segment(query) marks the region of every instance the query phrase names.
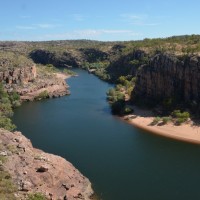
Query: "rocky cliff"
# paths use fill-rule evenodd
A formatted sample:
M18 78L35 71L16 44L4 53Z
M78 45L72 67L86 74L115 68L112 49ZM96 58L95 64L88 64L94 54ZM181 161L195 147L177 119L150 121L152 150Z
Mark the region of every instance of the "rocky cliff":
M45 70L41 70L42 66L37 68L35 64L31 63L33 64L29 66L18 66L12 67L14 66L9 64L8 59L6 62L2 62L2 60L0 60L0 82L2 82L5 86L5 88L8 92L15 91L20 95L22 100L33 100L39 96L42 92L46 92L48 98L61 96L68 94L69 94L68 86L65 81L62 75L62 78L58 77L57 76L56 74L45 72Z
M39 49L37 50L35 50L30 53L30 57L32 58L35 63L38 63L46 65L47 64L51 64L57 67L78 67L79 65L78 55L77 57L71 55L71 53L64 51L51 51Z
M16 198L21 199L27 199L28 194L35 193L40 193L44 194L48 199L55 200L69 200L82 199L87 200L91 199L93 192L90 181L85 177L70 163L61 157L46 153L40 150L33 148L31 142L19 132L12 133L3 129L0 129L0 165L1 171L4 170L8 172L12 177L12 181L15 186L14 194ZM11 179L8 176L7 179Z
M134 91L133 90L132 98L146 99L144 100L149 101L159 102L165 99L169 98L173 98L180 102L195 102L200 103L200 82L198 81L200 77L200 57L196 56L188 56L180 57L168 54L160 54L162 53L156 55L150 59L149 64L141 66L137 73L137 79Z
M15 88L14 89L20 96L22 101L32 101L35 99L50 98L63 96L71 93L69 91L69 87L66 83L65 78L68 76L57 76L60 74L58 73L46 75L38 73L37 77L36 78L33 82L25 84L20 85L11 85L11 89ZM9 85L6 85L6 88L10 89ZM45 95L45 96L42 95L46 94Z
M30 66L26 67L27 66L20 68L8 68L1 71L0 72L0 82L4 82L6 84L11 84L9 85L16 84L27 84L29 82L33 82L36 77L37 73L36 72L36 66L34 65L31 66L29 67Z
M120 48L121 47L118 47L119 49L116 49L117 55L115 59L110 62L110 64L106 70L109 75L110 75L111 79L111 81L115 81L114 82L121 76L126 76L130 75L131 76L135 76L137 71L138 67L145 62L145 58L147 58L147 54L143 51L139 50L135 50L130 53L124 55L120 55L120 51L119 53ZM113 46L116 48L118 48L117 47Z

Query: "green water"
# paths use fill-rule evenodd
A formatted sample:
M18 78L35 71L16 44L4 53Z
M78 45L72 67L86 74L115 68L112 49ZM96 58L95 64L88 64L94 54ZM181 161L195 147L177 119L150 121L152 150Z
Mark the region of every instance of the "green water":
M26 103L16 110L13 119L20 131L32 141L33 145L45 151L59 155L71 162L86 176L90 179L97 194L104 200L193 200L200 199L200 146L174 141L143 132L123 122L111 115L108 103L106 101L106 91L112 86L81 70L77 70L79 77L72 78L67 81L70 86L71 95L60 98Z

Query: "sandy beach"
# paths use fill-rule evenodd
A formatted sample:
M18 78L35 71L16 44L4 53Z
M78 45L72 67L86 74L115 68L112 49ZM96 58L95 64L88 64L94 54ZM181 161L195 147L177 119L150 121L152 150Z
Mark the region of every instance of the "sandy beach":
M152 126L151 123L153 121L154 117L151 111L144 110L137 107L134 107L134 115L128 115L123 117L123 121L124 120L129 123L138 128L149 132L155 134L166 137L178 140L192 143L196 144L200 144L200 126L197 126L192 123L194 122L191 122L187 124L183 124L180 126L176 126L172 123L170 123L163 125L156 125ZM132 116L134 118L129 118Z
M64 79L64 80L70 78L72 76L61 72L56 72L58 73L54 73L58 79L59 78Z

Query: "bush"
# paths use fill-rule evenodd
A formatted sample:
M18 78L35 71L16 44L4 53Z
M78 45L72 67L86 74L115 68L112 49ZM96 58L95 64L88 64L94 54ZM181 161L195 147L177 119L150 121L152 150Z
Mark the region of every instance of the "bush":
M31 194L28 196L28 200L46 200L46 198L43 194L39 193L34 193L36 194Z
M3 115L7 117L11 117L13 115L13 111L10 103L0 103L0 111Z
M49 96L48 92L49 91L45 90L44 91L40 93L36 98L35 96L35 100L39 100L48 98Z
M188 120L190 116L190 113L188 112L181 112L180 110L176 110L172 112L172 116L176 119L175 123L176 125L180 125Z
M107 93L108 96L114 96L115 94L115 89L114 88L110 88Z
M166 124L171 121L171 117L163 117L162 120L163 124Z
M159 117L155 117L152 122L151 125L155 125L159 123L161 120L161 118Z
M8 118L3 116L0 116L0 128L3 128L10 131L12 131L17 127L12 123L11 119Z
M184 118L178 118L175 123L176 125L180 125L186 121Z
M125 96L122 92L115 90L117 89L111 88L107 93L107 99L111 102L109 103L113 103L119 101L124 101L125 100Z
M188 118L190 117L190 113L186 112L183 112L181 116L183 118L189 119Z
M118 80L119 83L123 85L125 85L126 79L126 77L124 76L120 76Z
M190 113L188 112L181 112L180 110L176 110L172 112L172 116L176 118L183 118L188 119L190 117Z
M125 114L125 115L133 113L133 108L126 106L125 106L123 110L123 114Z
M119 84L117 84L115 88L116 88L116 91L121 91L123 89L123 85Z

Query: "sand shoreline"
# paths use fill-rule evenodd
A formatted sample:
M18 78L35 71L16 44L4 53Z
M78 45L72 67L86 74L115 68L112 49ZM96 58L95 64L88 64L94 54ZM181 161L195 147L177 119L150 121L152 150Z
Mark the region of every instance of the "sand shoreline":
M72 77L73 76L60 72L56 72L58 73L54 73L56 77L64 80Z
M196 144L200 144L200 126L195 126L192 122L188 124L184 124L180 126L175 126L175 125L171 123L164 125L161 126L157 125L153 125L155 126L150 125L153 120L154 116L153 115L150 111L144 110L134 106L134 114L135 118L131 119L126 120L128 119L126 118L130 116L125 116L120 119L122 119L135 127L153 134L177 140L191 143Z

